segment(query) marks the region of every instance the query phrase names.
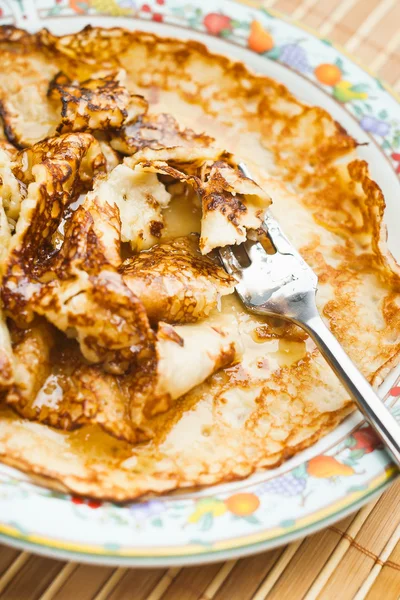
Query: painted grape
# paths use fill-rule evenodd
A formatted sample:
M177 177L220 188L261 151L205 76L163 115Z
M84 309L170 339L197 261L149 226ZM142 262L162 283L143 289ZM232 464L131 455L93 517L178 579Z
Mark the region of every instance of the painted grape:
M290 497L302 494L307 486L307 479L303 477L297 477L290 473L282 476L274 478L263 483L259 486L257 490L259 494L272 494L286 497Z
M360 123L361 127L366 131L383 137L387 135L390 131L390 124L382 120L381 120L369 115L365 115L361 118Z
M300 72L304 73L311 72L312 69L308 62L307 55L305 49L295 42L290 44L286 44L280 47L279 61L288 66Z

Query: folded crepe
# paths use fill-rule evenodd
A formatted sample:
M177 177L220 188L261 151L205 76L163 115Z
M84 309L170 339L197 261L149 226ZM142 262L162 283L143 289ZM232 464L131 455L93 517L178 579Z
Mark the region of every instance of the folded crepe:
M41 319L28 329L20 329L14 326L11 330L13 345L14 379L5 399L21 416L65 430L72 430L87 424L98 424L113 436L132 443L152 436L151 417L170 408L173 402L223 367L239 359L242 350L236 321L225 317L212 324L204 322L188 325L173 326L165 323L159 323L155 341L155 352L140 369L118 376L107 373L99 365L90 365L82 356L76 342L63 340L54 328Z
M255 231L261 227L266 209L271 205L271 197L257 183L241 174L237 166L230 165L222 161L209 161L203 156L203 167L197 167L198 156L186 151L185 158L186 163L177 163L175 154L167 148L164 152L165 160L155 160L139 162L136 155L124 160L124 164L136 170L162 175L190 186L196 193L201 203L202 214L200 239L199 243L202 254L208 254L215 248L238 244L246 240L249 231ZM189 170L185 165L191 161L192 166ZM164 226L161 220L160 230Z
M218 307L223 296L233 293L236 280L230 276L226 272L216 261L200 254L198 235L193 234L186 237L176 238L171 241L155 245L149 250L133 256L125 260L121 266L120 271L127 286L141 299L150 320L155 323L159 321L166 321L170 323L184 323L195 322L208 316L212 310Z
M57 133L89 131L100 131L119 130L124 125L128 125L146 112L148 104L142 96L131 95L121 81L124 77L124 72L105 74L102 78L100 72L97 78L91 78L80 83L72 81L64 73L59 72L50 83L48 91L48 98L61 105L61 121L56 130Z

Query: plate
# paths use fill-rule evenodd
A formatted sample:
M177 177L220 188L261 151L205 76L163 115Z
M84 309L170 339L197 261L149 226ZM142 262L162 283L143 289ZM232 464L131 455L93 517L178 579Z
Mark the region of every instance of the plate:
M47 490L32 484L28 477L8 467L0 466L0 541L34 552L77 561L128 566L158 566L193 564L223 560L251 554L274 547L315 532L355 510L385 489L398 474L370 427L362 423L360 415L354 414L327 436L277 469L256 474L245 481L221 485L191 494L178 494L125 506L88 500ZM155 0L143 3L132 0L21 0L17 3L0 0L0 23L11 23L34 30L45 26L58 35L78 30L85 25L117 26L153 31L161 35L196 39L205 43L214 51L239 59L254 69L282 82L304 101L324 107L362 144L360 155L368 161L373 178L382 186L387 202L386 217L389 229L389 244L393 253L400 259L400 203L400 104L386 86L331 43L292 23L273 11L261 10L234 1L200 0L184 3L177 0ZM381 394L400 418L400 386L394 372L383 384ZM253 21L258 21L267 32L268 49L259 54L260 46L249 36Z

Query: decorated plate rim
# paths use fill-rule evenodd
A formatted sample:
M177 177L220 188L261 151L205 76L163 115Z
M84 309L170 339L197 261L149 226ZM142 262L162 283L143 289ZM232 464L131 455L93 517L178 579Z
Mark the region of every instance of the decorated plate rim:
M398 474L387 455L372 441L359 460L366 464L374 458L381 467L373 478L363 482L363 488L347 494L291 523L281 527L261 528L256 532L221 540L216 539L209 543L161 547L157 546L131 545L112 548L99 544L87 544L24 531L12 523L0 523L0 540L7 544L35 552L72 560L102 564L116 564L138 566L158 566L176 564L199 564L252 554L293 541L329 525L356 510L375 496L381 493L394 481ZM231 0L209 1L192 2L191 6L210 6L209 12L204 11L203 15L214 14L220 9L220 14L232 20L230 16L241 8L250 10L253 20L268 15L275 19L275 23L284 22L295 30L305 31L312 39L321 43L327 43L312 29L289 19L277 11L258 9L248 2L238 3ZM338 45L328 42L338 55L364 71L368 78L372 78L398 104L399 98L389 85L383 83L355 58ZM153 16L161 14L167 24L169 5L173 5L175 1L154 0L145 5ZM232 496L220 501L218 487L206 490L197 502L205 495L227 505ZM395 411L400 414L396 400L400 395L400 389L396 383L386 398L394 400ZM23 15L24 5L21 1L19 11L14 16L16 25L23 27L27 25ZM398 161L388 157L384 143L380 151L391 163L396 172L400 173L400 153ZM44 4L50 7L50 0L37 1L32 16L32 5L26 8L30 18L35 17L37 6ZM250 481L237 496L257 496L252 492L245 492L255 486ZM38 487L31 485L27 495L44 495ZM335 448L351 439L353 432L334 444ZM293 468L281 474L274 475L270 479L282 478L293 472ZM71 499L70 495L53 493L57 499ZM343 445L342 452L353 451L354 446ZM46 25L46 19L37 19L35 26ZM377 144L375 132L367 130ZM321 83L310 82L326 91ZM85 503L79 499L72 497L72 502ZM363 450L356 439L356 450ZM247 515L235 514L240 518L246 516L251 517L253 513ZM355 431L366 431L366 427L362 426ZM0 464L0 477L5 469ZM165 13L154 12L160 10L160 6ZM0 481L0 490L5 484ZM90 13L96 18L101 15ZM21 483L15 479L15 486ZM355 112L347 111L354 117ZM197 27L186 25L188 29ZM48 500L53 495L49 491ZM322 456L334 456L328 453ZM13 478L6 473L5 477ZM357 94L364 94L361 90Z
M311 535L331 525L358 510L368 502L381 495L393 482L397 476L397 472L393 470L389 478L382 476L383 480L372 489L343 508L329 514L301 527L295 529L291 532L267 539L260 534L258 541L236 544L234 539L230 540L226 548L216 549L209 552L204 551L187 553L187 546L177 548L178 552L165 554L151 553L146 554L142 549L111 553L105 552L101 546L93 547L82 544L66 543L60 540L33 535L24 537L15 530L15 536L7 526L0 525L0 541L12 547L42 555L48 556L51 549L51 557L80 562L110 566L118 565L143 567L166 566L184 566L204 564L248 556L272 549L292 542L299 538Z

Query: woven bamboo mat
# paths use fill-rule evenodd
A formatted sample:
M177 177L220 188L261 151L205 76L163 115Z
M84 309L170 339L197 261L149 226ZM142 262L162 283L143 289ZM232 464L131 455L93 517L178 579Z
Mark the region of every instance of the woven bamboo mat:
M0 600L253 600L337 600L398 600L400 595L400 482L399 480L384 495L355 514L319 533L281 548L244 559L197 567L161 569L130 569L97 567L44 558L4 547L0 548Z
M282 548L245 559L199 567L144 570L96 567L49 559L0 546L0 600L261 600L267 598L271 600L400 600L400 480L381 497L355 514L321 532ZM248 5L262 5L282 12L318 31L322 35L338 43L400 92L400 0L266 0L262 2L247 0Z

